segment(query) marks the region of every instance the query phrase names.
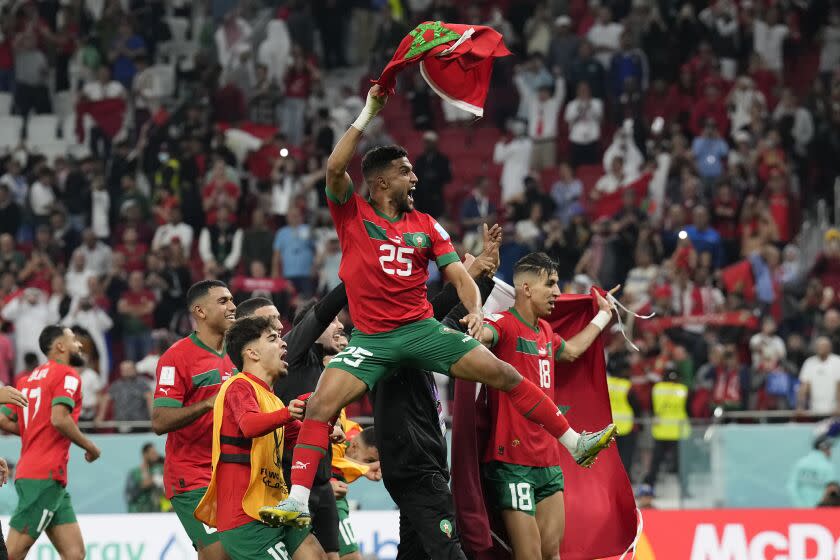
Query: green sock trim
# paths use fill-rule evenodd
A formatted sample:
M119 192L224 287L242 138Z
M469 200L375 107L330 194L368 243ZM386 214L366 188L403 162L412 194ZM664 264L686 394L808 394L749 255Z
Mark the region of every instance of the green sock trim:
M535 409L544 401L546 397L544 395L543 398L531 408L528 412L524 414L524 417L528 418Z
M326 449L316 446L305 444L298 444L297 443L296 448L301 448L313 450L318 452L323 456L327 455L326 454Z

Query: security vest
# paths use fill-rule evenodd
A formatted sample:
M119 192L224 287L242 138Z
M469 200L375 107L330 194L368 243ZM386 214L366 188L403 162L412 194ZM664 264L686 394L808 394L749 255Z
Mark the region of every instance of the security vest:
M667 441L675 441L685 439L690 433L690 427L687 420L686 406L688 393L688 388L681 383L667 382L660 382L655 384L652 390L652 402L654 418L652 430L653 439Z
M242 379L251 384L255 391L257 402L262 413L270 413L285 408L283 402L274 394L242 373L238 373L222 384L214 405L213 412L212 473L210 484L205 495L195 510L195 518L211 527L216 527L217 497L216 483L217 465L220 462L250 463L250 482L242 500L243 511L255 520L260 520L259 509L264 506L278 503L287 497L288 493L282 470L282 460L284 432L282 428L278 428L261 437L253 438L234 438L220 435L226 391L235 380ZM221 454L221 439L226 438L225 444L232 444L245 449L250 445L250 453L241 454Z
M634 422L634 413L632 408L629 403L628 396L632 384L629 379L607 376L610 403L613 419L616 426L618 435L621 436L628 434L633 430Z

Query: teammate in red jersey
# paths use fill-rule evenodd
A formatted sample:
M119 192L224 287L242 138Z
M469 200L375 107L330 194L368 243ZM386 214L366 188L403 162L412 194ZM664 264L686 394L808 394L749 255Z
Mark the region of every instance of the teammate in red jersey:
M85 450L85 459L91 463L99 458L100 452L96 445L79 430L77 423L81 408L81 380L74 368L84 364L80 343L71 329L63 326L46 326L39 336L39 347L49 360L18 382L18 389L29 401L24 407L20 403L3 405L0 417L0 429L20 435L22 442L21 456L17 466L15 486L18 496L18 503L10 521L8 544L9 557L15 560L22 560L44 530L62 558L81 560L85 557L85 546L66 486L70 442L74 443Z
M561 448L557 440L534 424L523 420L507 394L490 388L487 392L492 434L484 455L483 474L491 503L500 512L510 538L515 558L556 558L565 528L563 471L559 468ZM556 265L545 253L534 253L519 259L514 268L515 302L510 310L487 317L480 339L496 356L512 365L526 378L534 382L549 396L554 392L554 360L573 361L590 347L611 318L612 306L598 294L599 313L587 327L566 342L554 333L545 318L551 315L556 297L560 294ZM615 429L601 434L582 434L578 438L572 429L559 440L573 453L587 439L600 437L609 443ZM588 458L582 464L590 464L595 458Z
M211 475L212 427L212 409L221 384L236 371L224 347L224 333L233 322L236 309L231 293L223 282L215 280L204 280L193 285L187 292L187 305L196 323L196 331L177 342L162 355L158 363L152 417L152 427L156 434L167 434L164 474L165 493L202 560L220 560L226 557L215 531L196 520L193 513L206 491Z
M481 332L483 320L479 289L456 253L446 230L429 215L413 210L413 193L419 181L405 150L397 146L376 147L365 154L361 167L371 196L368 201L355 193L347 169L367 124L383 107L387 98L377 84L370 90L364 110L337 144L327 163L326 188L329 208L336 226L343 254L339 274L346 286L351 314L356 327L347 347L332 359L306 409L306 416L295 450L291 476L293 485L289 497L276 506L263 508L261 514L267 523L297 523L309 521L308 500L318 462L326 453L331 420L346 405L362 396L390 371L402 366L447 373L460 378L484 383L508 393L517 410L559 439L570 427L553 402L535 384L521 376L513 367L497 358L475 339ZM468 312L462 321L469 335L445 327L433 318L433 310L426 297L428 263L434 259L448 281L452 283ZM592 458L607 444L599 439L586 439L575 455L581 462Z

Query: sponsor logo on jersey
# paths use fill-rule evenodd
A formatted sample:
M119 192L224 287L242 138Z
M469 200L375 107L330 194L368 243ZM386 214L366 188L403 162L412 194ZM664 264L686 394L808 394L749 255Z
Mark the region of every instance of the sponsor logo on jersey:
M545 348L540 348L542 349L538 349L538 352L539 356L545 356L547 353L547 349Z
M167 395L171 388L161 388L160 387L159 392L165 395Z
M304 469L308 468L310 463L308 462L296 461L294 465L292 466L292 470L299 469Z
M396 236L392 238L388 238L396 244L401 244L402 240L400 236Z
M79 379L76 377L67 375L69 376L65 376L64 385L64 389L72 396L79 387Z
M166 386L173 386L175 382L175 368L172 366L165 366L161 368L159 381L159 385Z

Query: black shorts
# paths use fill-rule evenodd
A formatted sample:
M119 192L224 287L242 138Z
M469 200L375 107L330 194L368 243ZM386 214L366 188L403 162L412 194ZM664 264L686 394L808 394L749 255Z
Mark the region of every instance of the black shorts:
M312 521L312 533L317 539L326 553L339 552L339 536L338 531L339 521L335 498L331 484L327 482L314 485L311 490L309 504Z
M8 560L8 553L5 541L3 537L3 533L0 529L0 560Z
M432 474L388 490L400 510L400 540L398 548L397 560L466 560L454 523L455 517L454 501L449 486L441 474Z

